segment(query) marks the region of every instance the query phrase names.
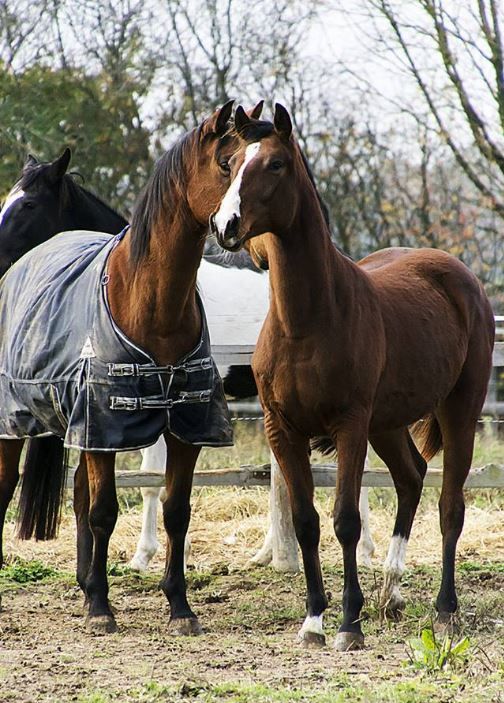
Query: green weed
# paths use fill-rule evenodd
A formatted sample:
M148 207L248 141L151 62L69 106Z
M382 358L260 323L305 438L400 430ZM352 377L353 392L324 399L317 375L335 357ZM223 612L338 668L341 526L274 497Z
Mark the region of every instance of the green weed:
M59 572L53 568L44 564L38 560L28 561L16 558L12 564L4 567L0 572L0 583L10 583L23 584L42 581L59 575Z
M410 649L409 654L411 663L415 668L422 669L432 672L441 670L448 667L454 670L464 668L467 662L471 645L469 640L466 636L454 644L453 637L447 636L440 638L436 637L434 630L430 627L422 630L420 638L414 638L408 641Z

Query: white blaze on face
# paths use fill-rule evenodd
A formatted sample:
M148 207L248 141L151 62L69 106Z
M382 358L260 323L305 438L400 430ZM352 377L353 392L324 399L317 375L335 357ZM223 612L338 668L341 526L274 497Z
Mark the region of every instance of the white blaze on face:
M223 199L220 207L214 218L214 221L219 233L224 234L227 224L234 216L240 217L240 191L242 179L246 168L249 164L258 154L260 147L260 142L255 142L246 147L244 160L236 176Z
M1 225L9 209L14 203L25 195L25 193L19 186L15 186L8 195L0 212L0 225Z

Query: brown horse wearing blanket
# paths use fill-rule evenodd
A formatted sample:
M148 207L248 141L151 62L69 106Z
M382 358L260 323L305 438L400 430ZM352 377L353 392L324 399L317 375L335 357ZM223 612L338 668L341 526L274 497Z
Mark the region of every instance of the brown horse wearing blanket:
M167 539L167 561L161 586L171 605L171 630L187 634L200 632L200 626L187 601L183 564L184 540L190 518L190 495L193 471L202 444L230 444L230 433L219 379L208 352L205 319L196 293L196 274L202 255L209 215L229 186L228 159L238 145L228 129L232 101L179 140L160 161L134 212L131 229L116 238L96 233L98 264L92 259L93 233L67 232L42 245L12 267L2 280L0 292L0 312L5 323L0 334L1 363L14 364L5 382L6 372L2 367L0 463L0 535L3 528L6 510L18 481L18 464L25 437L51 433L64 438L64 445L83 449L75 481L75 507L77 522L77 577L88 604L88 628L95 633L115 631L116 623L109 603L106 567L108 544L118 513L114 474L115 448L124 449L134 423L132 410L139 408L142 431L148 434L137 446L151 444L163 432L167 444L166 499L163 510ZM55 535L65 476L61 466L63 442L58 457L28 457L22 486L20 536L46 539ZM66 365L49 387L51 404L42 406L45 363L54 367L75 336L79 344L76 358L69 361L78 371L75 389L73 376L66 378ZM54 349L44 326L27 351L24 334L34 315L45 315L58 324ZM18 284L33 281L32 275L39 276L44 285L34 285L36 311L9 323L9 302L32 301L32 291ZM149 393L107 395L107 388L131 389L135 377ZM192 442L193 414L199 416L205 440ZM82 329L89 298L97 298L88 331ZM64 276L69 287L46 294L50 282ZM95 284L93 297L77 288L77 277ZM8 331L15 323L19 347L14 349ZM33 403L28 394L41 378L39 391ZM66 266L67 251L77 249L77 258ZM106 327L112 330L112 341L96 333ZM103 348L118 350L116 357L102 355ZM77 401L67 414L66 397ZM208 416L214 423L209 431L204 421ZM73 315L61 315L69 311L75 302ZM27 364L19 367L24 353ZM260 113L261 104L251 114ZM61 262L54 270L53 260Z
M318 555L319 519L313 504L313 484L309 460L311 439L326 435L338 454L337 495L334 508L334 529L344 552L343 619L335 645L338 650L361 648L364 642L359 618L363 602L356 566L356 548L360 532L358 499L368 438L391 472L398 495L398 507L391 545L385 567L384 604L394 610L403 605L398 591L406 547L420 495L428 459L444 446L443 484L439 507L443 545L443 573L436 605L440 622L450 621L457 607L454 578L455 550L464 520L463 486L471 464L475 428L485 397L491 365L494 330L492 311L479 281L459 260L437 249L391 249L378 252L357 265L336 250L332 242L316 189L303 156L291 133L291 120L286 110L277 104L273 124L249 119L240 107L236 110L235 125L243 144L230 162L234 179L211 223L223 248L236 251L245 244L257 261L270 266L270 308L253 357L253 367L264 410L266 432L288 486L296 533L302 552L308 593L307 616L299 635L305 643L323 643L322 613L327 606ZM424 417L422 455L414 445L408 426Z

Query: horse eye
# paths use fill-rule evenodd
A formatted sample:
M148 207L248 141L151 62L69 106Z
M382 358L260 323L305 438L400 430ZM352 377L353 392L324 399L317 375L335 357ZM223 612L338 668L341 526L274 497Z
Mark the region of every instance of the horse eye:
M24 207L25 208L30 209L34 209L35 207L35 202L31 201L26 201L23 203Z
M230 168L228 160L223 160L219 162L219 166L222 171L226 174L229 174L231 169Z
M268 166L268 169L272 171L277 172L284 166L284 162L280 160L277 159L270 162Z

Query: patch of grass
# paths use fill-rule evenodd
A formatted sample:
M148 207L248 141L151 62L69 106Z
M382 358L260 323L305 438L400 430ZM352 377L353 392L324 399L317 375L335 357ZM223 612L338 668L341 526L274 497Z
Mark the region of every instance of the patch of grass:
M17 558L13 562L13 563L4 567L0 572L0 584L24 584L38 582L45 582L61 575L57 570L37 560L27 561Z
M483 563L479 562L465 561L458 564L458 568L461 572L483 574L487 573L490 574L504 574L504 563L500 562L485 562Z
M186 574L186 580L188 589L195 591L203 590L215 581L215 575L208 572L191 571Z
M80 695L77 699L77 703L108 703L112 700L110 695L107 693L96 691L98 692L87 693Z
M125 576L129 577L131 576L135 577L138 572L134 571L128 565L118 562L112 561L107 564L107 572L109 576Z
M277 687L260 683L252 684L233 682L214 684L202 681L186 681L177 687L165 686L153 681L138 689L129 691L129 696L140 703L156 703L161 700L173 703L180 703L184 701L196 701L200 703L424 703L428 701L435 703L447 703L454 700L454 694L460 685L458 681L429 682L416 678L408 681L396 682L387 682L371 687L345 674L334 676L322 690L320 686L301 687L284 685Z

